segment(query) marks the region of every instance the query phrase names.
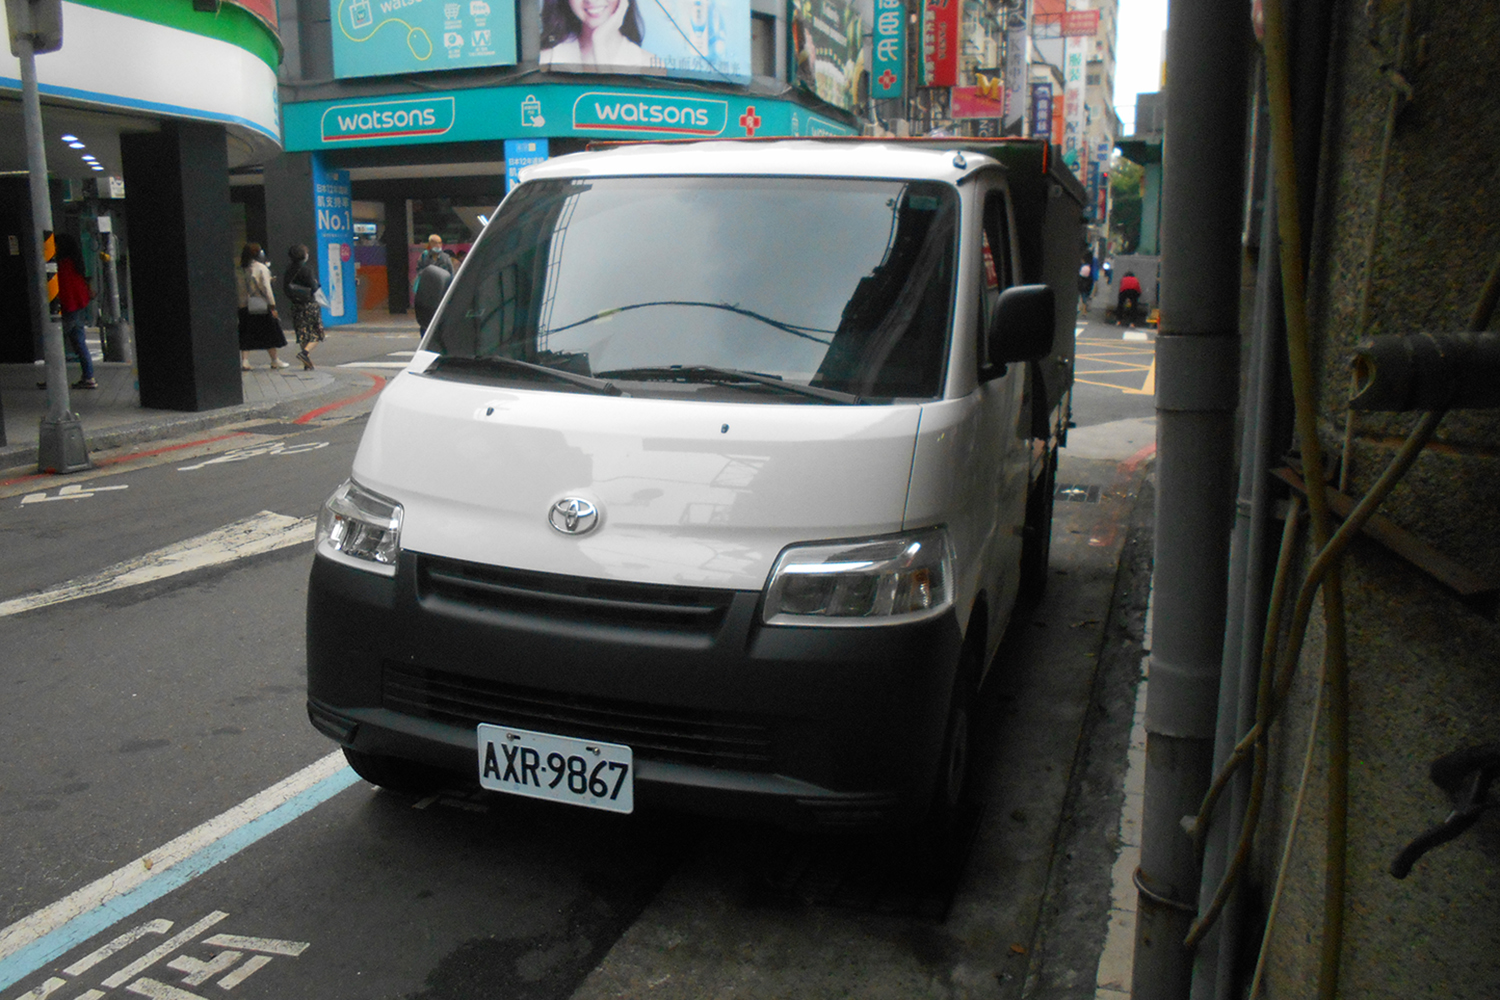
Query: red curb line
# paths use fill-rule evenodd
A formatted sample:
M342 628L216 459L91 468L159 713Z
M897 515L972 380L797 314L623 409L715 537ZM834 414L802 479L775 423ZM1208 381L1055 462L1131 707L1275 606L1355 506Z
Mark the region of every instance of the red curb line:
M383 388L387 380L385 377L366 372L362 373L373 380L374 385L368 390L361 394L338 401L305 413L295 419L294 424L305 424L330 411L365 400L379 393Z
M94 464L95 469L134 460L230 439L239 436L248 436L249 432L241 431L164 447L134 453L102 460ZM17 484L58 475L59 473L48 471L0 481L0 487Z

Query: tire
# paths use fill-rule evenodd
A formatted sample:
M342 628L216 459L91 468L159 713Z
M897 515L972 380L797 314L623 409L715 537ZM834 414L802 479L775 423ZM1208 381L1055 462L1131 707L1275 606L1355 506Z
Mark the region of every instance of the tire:
M454 784L452 777L435 768L403 759L361 752L344 746L343 751L350 768L361 778L370 784L401 793L420 796L441 790Z
M1057 453L1054 449L1049 453L1043 474L1032 489L1027 501L1024 535L1019 571L1019 600L1023 603L1036 603L1044 595L1048 580L1052 524L1056 486Z
M949 844L963 818L972 808L974 796L974 757L976 730L977 683L979 676L979 659L982 654L972 640L964 645L956 673L937 775L926 817L921 825L923 840L935 844Z

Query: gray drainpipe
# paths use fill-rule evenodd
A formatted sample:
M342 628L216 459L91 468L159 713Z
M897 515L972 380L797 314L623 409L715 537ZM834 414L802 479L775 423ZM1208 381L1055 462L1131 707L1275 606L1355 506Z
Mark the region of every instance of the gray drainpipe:
M1197 908L1200 868L1182 819L1195 814L1211 777L1226 608L1229 538L1233 515L1234 416L1238 397L1238 324L1249 29L1246 6L1176 0L1169 7L1166 133L1164 142L1161 318L1157 341L1157 491L1153 645L1146 716L1146 772L1133 988L1133 1000L1182 1000L1189 996L1193 956L1182 944Z
M1276 374L1281 364L1278 346L1283 339L1280 311L1271 307L1280 303L1280 282L1272 185L1268 178L1264 183L1264 200L1254 312L1250 330L1249 375L1242 421L1238 498L1230 552L1229 588L1214 765L1215 773L1222 768L1241 736L1253 726L1271 571L1276 551L1276 521L1271 517L1274 500L1269 472L1277 447ZM1204 938L1195 959L1191 1000L1231 1000L1235 995L1234 973L1243 924L1243 893L1234 893L1217 924ZM1212 901L1237 843L1250 792L1250 768L1240 768L1212 818L1204 860L1199 902L1201 911Z

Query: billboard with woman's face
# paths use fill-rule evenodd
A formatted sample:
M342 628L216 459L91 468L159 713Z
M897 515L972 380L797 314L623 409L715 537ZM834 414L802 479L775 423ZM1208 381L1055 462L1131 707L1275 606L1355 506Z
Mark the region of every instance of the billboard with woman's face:
M750 76L750 0L541 0L540 66L562 70L635 73L706 78L746 82Z

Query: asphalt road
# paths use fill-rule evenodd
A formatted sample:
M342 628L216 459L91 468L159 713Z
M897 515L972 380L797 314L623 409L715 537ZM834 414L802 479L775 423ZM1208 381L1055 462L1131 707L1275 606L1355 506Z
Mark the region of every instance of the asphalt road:
M986 696L985 803L959 867L933 870L930 845L812 838L671 814L606 815L475 793L411 799L356 782L305 718L302 611L311 552L306 521L348 470L364 420L346 412L320 424L248 426L240 437L70 477L72 497L36 484L0 491L0 648L6 651L0 671L0 997L193 996L359 998L825 997L1091 996L1109 914L1125 755L1145 605L1139 467L1122 465L1137 449L1111 444L1110 424L1150 418L1152 398L1085 381L1085 351L1114 356L1109 327L1081 336L1077 422L1104 458L1065 458L1059 482L1086 487L1077 502L1058 503L1048 598L1016 622ZM392 363L410 339L331 336L319 364ZM52 588L58 602L18 611L13 599ZM122 564L144 582L103 590ZM148 554L207 536L158 560ZM187 569L211 549L222 562ZM260 530L271 548L241 543ZM233 524L233 545L213 533Z

